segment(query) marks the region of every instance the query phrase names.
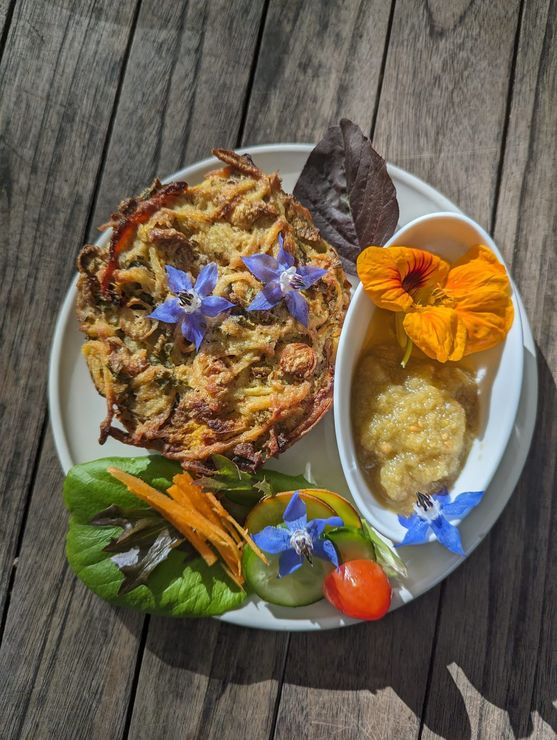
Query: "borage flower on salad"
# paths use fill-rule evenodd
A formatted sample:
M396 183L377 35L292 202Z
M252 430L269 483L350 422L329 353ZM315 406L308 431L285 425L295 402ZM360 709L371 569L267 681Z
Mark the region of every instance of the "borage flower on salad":
M279 561L279 577L284 577L296 571L302 566L304 558L311 563L314 556L330 561L335 567L339 566L338 556L333 543L321 537L326 526L337 527L343 526L343 521L340 517L335 516L324 519L315 519L308 522L306 505L296 490L292 496L283 514L284 526L268 526L256 534L252 535L252 539L262 551L272 555L280 554Z
M309 316L309 310L307 301L300 291L311 287L326 274L326 269L310 266L296 266L294 257L285 250L283 234L279 233L279 250L277 259L270 255L261 253L242 258L243 262L250 271L264 286L247 308L248 311L270 310L284 300L289 311L294 318L307 328Z
M147 317L168 323L180 323L181 330L184 337L195 345L196 351L198 351L207 330L207 318L215 318L220 314L234 308L235 304L222 297L212 295L218 278L218 269L216 263L208 263L200 272L194 286L188 274L169 265L165 267L169 289L174 295L170 296Z

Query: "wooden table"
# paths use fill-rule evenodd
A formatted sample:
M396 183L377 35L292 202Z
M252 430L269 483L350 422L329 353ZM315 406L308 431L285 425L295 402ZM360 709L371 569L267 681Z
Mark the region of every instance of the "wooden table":
M386 738L555 737L557 726L557 507L555 503L557 391L556 234L557 17L555 0L189 0L0 0L0 26L1 428L0 602L2 639L0 657L0 736L4 738ZM357 120L386 158L435 185L495 235L523 296L539 349L540 402L536 432L529 460L510 505L483 544L446 582L381 622L323 634L268 633L236 628L209 620L182 622L115 610L88 592L69 572L63 553L66 516L61 499L62 476L49 428L45 394L51 336L58 308L73 274L75 254L122 196L139 191L154 178L208 155L211 147L282 141L317 141L328 124L344 115Z

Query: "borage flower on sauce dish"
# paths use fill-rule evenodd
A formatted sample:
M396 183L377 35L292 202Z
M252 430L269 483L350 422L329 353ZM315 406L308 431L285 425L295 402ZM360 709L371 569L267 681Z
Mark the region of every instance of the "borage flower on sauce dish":
M483 491L461 493L451 500L446 490L438 494L430 495L417 493L417 501L414 507L415 512L410 517L398 516L399 523L408 530L403 541L395 547L428 543L431 532L439 543L452 552L459 555L465 556L458 528L449 521L449 519L461 519L480 503L484 495Z
M268 526L252 537L257 546L264 552L273 555L279 555L279 577L283 577L296 571L301 567L305 557L311 564L313 556L328 560L338 567L339 563L337 554L333 543L321 537L326 526L338 527L343 526L343 520L337 516L330 517L326 519L315 519L308 522L306 505L296 490L292 496L283 514L283 521L285 526Z
M378 307L396 312L397 337L405 350L403 367L407 362L414 344L428 356L441 362L461 360L464 356L491 348L503 340L511 327L514 315L510 284L505 268L485 245L476 245L452 265L436 255L423 250L399 246L385 248L370 246L358 256L357 271L367 294Z
M198 351L207 330L207 318L213 318L224 312L234 308L235 304L222 297L211 295L216 285L218 277L218 269L216 263L210 263L201 269L194 286L188 274L167 264L166 269L168 286L172 294L147 317L168 323L180 323L181 330L184 338L193 343Z
M262 253L242 258L243 262L250 271L264 286L247 308L248 311L270 310L284 300L289 311L294 318L302 324L307 327L309 318L309 310L307 301L300 291L311 287L326 273L326 269L310 266L302 266L296 267L294 257L285 250L283 235L279 232L279 251L276 260L272 255Z

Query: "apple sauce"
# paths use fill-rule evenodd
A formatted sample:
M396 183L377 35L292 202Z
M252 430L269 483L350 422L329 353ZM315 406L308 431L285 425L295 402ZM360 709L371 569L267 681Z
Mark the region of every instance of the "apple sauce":
M444 365L428 358L412 357L404 369L400 364L400 353L393 347L373 347L364 353L359 362L354 376L352 394L352 414L359 461L372 491L387 507L401 514L411 513L418 492L433 494L452 484L461 471L477 431L478 387L472 372L454 364Z

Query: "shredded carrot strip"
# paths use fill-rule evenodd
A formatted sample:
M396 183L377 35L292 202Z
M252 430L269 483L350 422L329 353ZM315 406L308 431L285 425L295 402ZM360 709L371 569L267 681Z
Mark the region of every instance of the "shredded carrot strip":
M199 553L206 563L210 566L217 562L217 556L211 548L197 534L195 531L186 525L183 525L181 532L194 548Z
M215 515L210 505L206 500L207 494L202 492L200 488L194 484L189 474L179 474L173 478L176 485L180 488L182 493L191 503L194 507L198 509L211 521L221 528L222 523L219 517Z
M241 536L251 547L255 555L261 559L264 563L268 565L268 560L252 539L249 534L226 510L218 500L212 493L209 492L205 494L212 503L216 511L228 522L234 527Z
M224 564L220 564L223 569L231 579L233 581L241 588L243 589L243 578L237 576Z
M171 498L153 488L140 479L115 468L108 468L108 472L127 486L130 491L149 504L156 510L172 522L177 529L182 533L182 526L185 525L194 529L206 539L215 540L225 545L233 546L233 540L222 530L217 528L214 524L203 517L192 508L188 509L178 504Z
M211 546L215 549L221 559L221 566L233 581L241 587L244 581L241 564L241 556L244 539L264 562L268 562L248 534L224 508L213 494L204 492L186 472L173 477L173 484L165 495L142 480L119 469L110 467L108 472L127 487L129 491L148 504L168 520L187 539L203 558L208 565L214 564L218 559Z

